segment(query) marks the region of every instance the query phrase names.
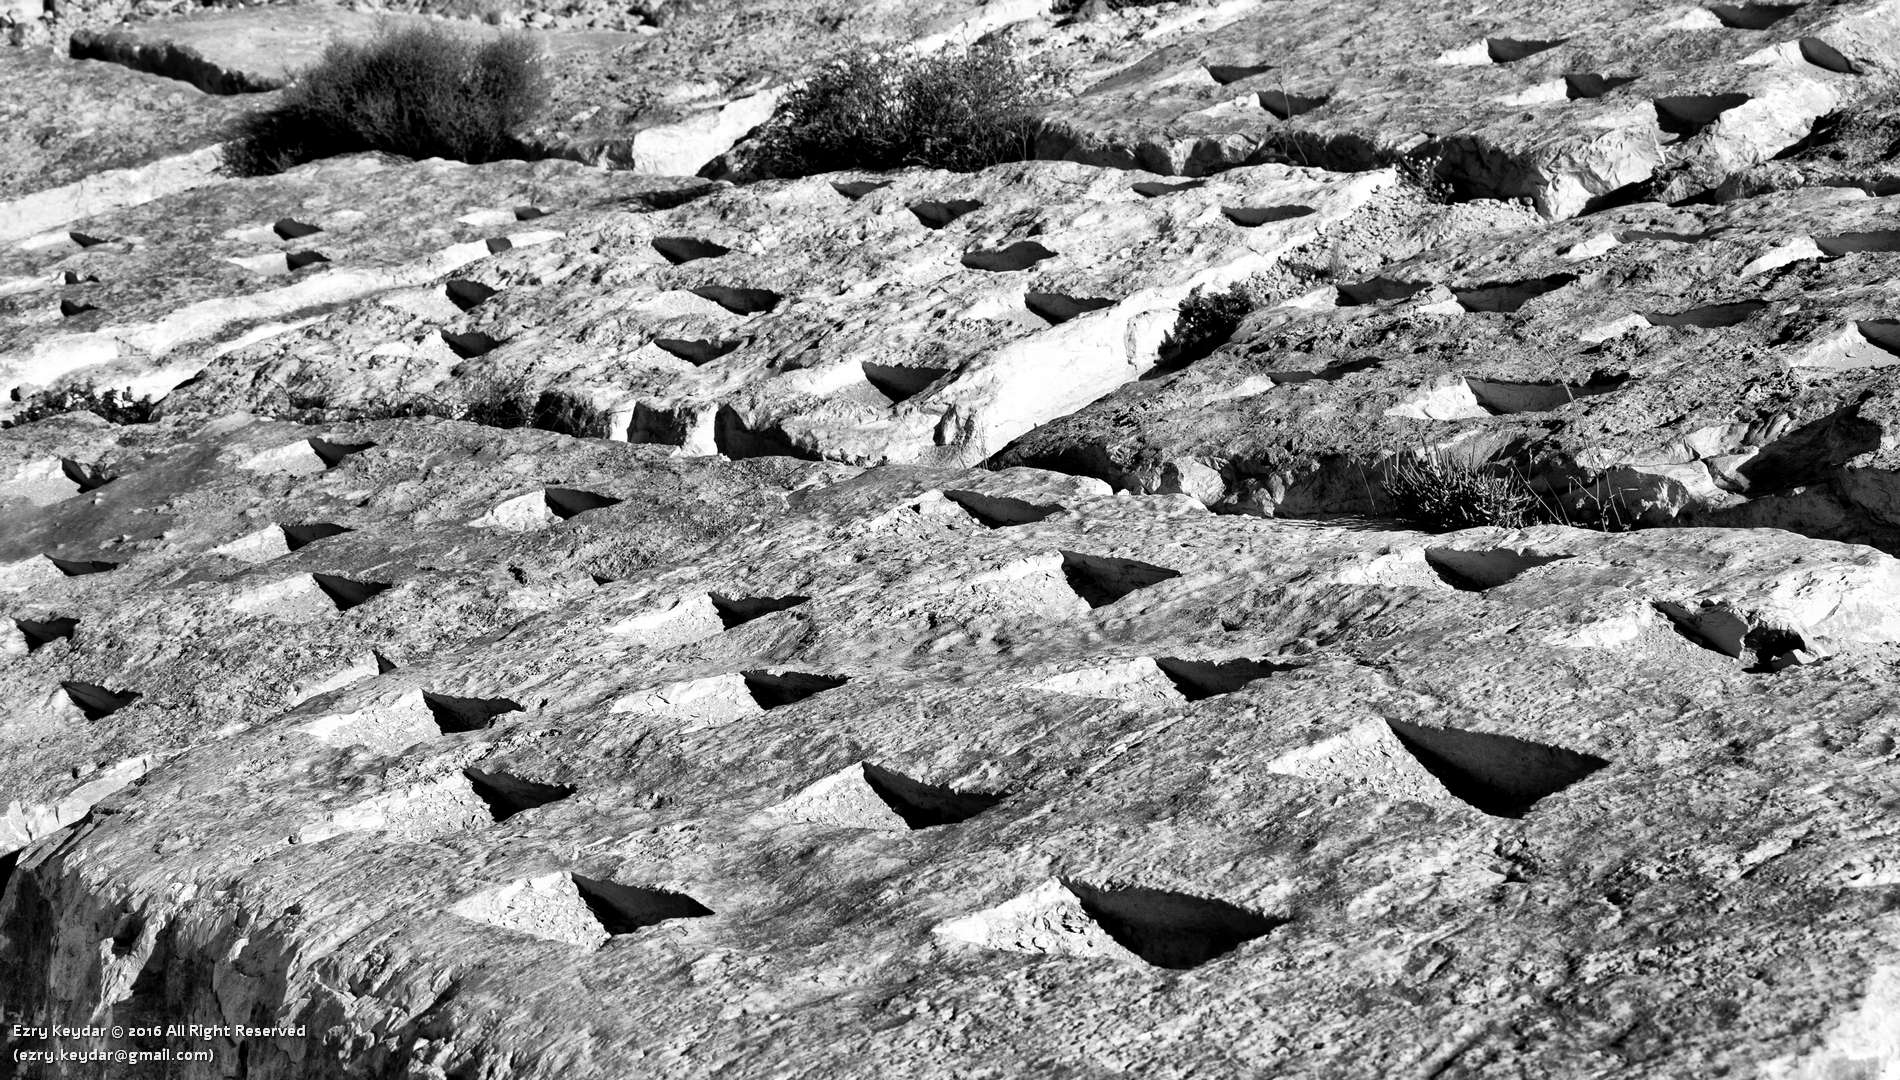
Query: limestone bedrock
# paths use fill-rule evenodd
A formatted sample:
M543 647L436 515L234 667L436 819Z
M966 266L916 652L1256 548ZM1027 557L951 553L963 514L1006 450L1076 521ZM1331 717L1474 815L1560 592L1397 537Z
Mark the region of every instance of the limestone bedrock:
M161 1072L185 1080L1029 1077L1288 1078L1900 1077L1900 489L1893 483L1900 334L1893 3L1706 6L1176 3L1056 12L1039 3L404 5L410 19L456 12L542 33L586 104L521 133L540 160L475 165L363 153L246 179L216 169L233 118L272 99L247 80L379 16L317 4L196 13L94 0L7 16L13 38L84 31L109 62L10 49L0 60L0 1003L7 1076L132 1080L159 1064L37 1057L173 1051ZM856 35L931 50L992 33L1016 46L1052 80L1039 158L960 175L923 168L738 182L755 122L828 48ZM1386 469L1420 455L1506 462L1557 523L1426 532L1395 517ZM249 1029L194 1044L147 1031L172 1024Z

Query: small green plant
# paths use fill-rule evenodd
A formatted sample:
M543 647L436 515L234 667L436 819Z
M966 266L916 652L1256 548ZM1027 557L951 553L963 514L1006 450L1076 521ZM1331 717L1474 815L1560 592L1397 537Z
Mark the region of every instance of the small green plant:
M265 175L323 157L374 149L418 158L439 157L482 163L521 154L514 133L541 111L547 96L539 51L530 38L517 34L480 37L427 25L388 30L366 43L332 43L313 67L302 73L275 107L245 116L225 153L226 169L241 175Z
M1240 282L1221 290L1213 291L1197 286L1181 304L1175 323L1160 345L1158 367L1167 370L1177 370L1205 358L1231 339L1247 315L1260 305L1260 298L1249 282Z
M850 169L883 170L916 165L965 172L1029 157L1040 123L1032 115L1031 73L1004 46L988 43L928 55L882 52L858 45L831 60L785 97L759 139L758 163L763 174L790 177Z
M1426 529L1442 531L1481 526L1520 528L1550 520L1549 507L1531 487L1522 473L1508 463L1484 460L1454 451L1416 450L1399 454L1384 465L1378 479L1396 514Z
M90 412L114 424L140 424L152 422L158 402L147 399L135 399L130 392L116 388L98 389L92 384L40 391L21 399L21 407L11 419L0 421L1 429L78 411Z
M1442 149L1436 146L1429 147L1397 158L1394 163L1401 182L1406 186L1418 192L1427 202L1438 205L1454 205L1460 201L1451 176L1451 168Z

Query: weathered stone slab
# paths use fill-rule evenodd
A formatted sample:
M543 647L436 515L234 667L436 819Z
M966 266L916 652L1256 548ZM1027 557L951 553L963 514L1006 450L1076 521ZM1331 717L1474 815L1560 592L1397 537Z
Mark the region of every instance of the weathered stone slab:
M259 181L218 183L31 236L0 256L0 281L14 283L0 298L0 318L9 328L0 349L0 382L10 389L42 387L66 380L125 385L145 396L161 396L203 366L206 351L264 339L337 305L402 289L433 287L399 301L445 317L459 314L454 283L443 279L510 247L546 243L557 236L577 206L664 206L707 186L704 182L605 174L566 162L512 162L478 166L439 161L412 164L371 154L319 162ZM457 353L438 336L433 360L453 366Z
M1883 494L1887 406L1900 360L1891 329L1897 254L1890 202L1851 188L1820 188L1703 207L1634 206L1515 235L1463 238L1385 268L1375 277L1294 295L1255 314L1230 345L1186 371L1131 388L1016 442L999 461L1069 468L1139 491L1184 491L1223 509L1296 516L1388 511L1378 492L1379 462L1399 453L1518 454L1531 462L1527 476L1580 521L1607 515L1616 523L1733 520L1889 545L1892 501ZM1813 504L1828 489L1834 510Z
M1546 216L1567 218L1640 185L1652 185L1672 201L1707 190L1803 139L1815 119L1881 91L1883 74L1900 62L1900 12L1891 4L1658 6L1621 2L1546 4L1477 11L1420 0L1385 0L1341 6L1317 1L1275 3L1178 39L1138 59L1118 53L1118 68L1050 115L1056 123L1038 152L1103 164L1196 176L1259 160L1309 161L1337 168L1369 168L1411 157L1465 196L1530 199Z
M614 437L730 456L791 453L857 462L975 463L1034 425L1078 407L1153 368L1180 301L1194 288L1216 289L1273 267L1281 254L1348 220L1396 180L1390 173L1340 175L1270 166L1234 171L1193 189L1150 198L1139 176L1058 163L1030 163L965 175L920 171L863 183L832 176L728 190L666 212L602 218L542 252L505 256L482 282L500 291L443 328L501 343L461 370L517 377L590 401L615 416ZM178 405L184 408L271 408L252 371L308 401L360 408L418 388L412 366L388 368L398 382L340 372L337 355L427 348L440 329L407 329L400 339L376 313L355 308L279 340L230 353Z
M303 428L234 418L199 429L44 422L0 434L0 453L84 455L116 477L84 496L24 509L0 535L0 559L42 551L119 560L113 571L48 579L2 601L12 619L75 618L70 636L0 655L0 775L17 802L0 916L0 999L13 1016L340 1018L293 1035L237 1038L254 1076L289 1076L310 1059L381 1074L417 1057L529 1076L574 1075L560 1046L585 1041L585 1075L708 1074L702 1056L830 1075L938 1074L933 1046L954 1040L962 1062L1016 1074L1053 1060L1234 1076L1256 1067L1371 1078L1438 1060L1443 1030L1469 1030L1459 1054L1566 1076L1579 1042L1614 1040L1625 994L1670 1033L1642 1050L1644 1068L1827 1069L1874 1056L1892 946L1878 936L1900 839L1864 809L1883 795L1900 562L1868 549L1752 530L1402 532L1324 529L1209 513L1181 496L1126 497L1060 474L664 459L652 449L430 421ZM619 499L531 530L483 525L527 486ZM1469 981L1524 988L1522 1016L1561 1022L1498 1042L1482 1034L1500 999L1468 995ZM1370 1024L1352 1004L1398 977L1408 986ZM751 1044L757 1016L727 1009L735 995L778 1016L769 1047ZM670 688L717 684L730 716ZM1717 1030L1698 1021L1740 995L1749 1005ZM233 547L272 522L279 542ZM274 470L310 451L323 468Z

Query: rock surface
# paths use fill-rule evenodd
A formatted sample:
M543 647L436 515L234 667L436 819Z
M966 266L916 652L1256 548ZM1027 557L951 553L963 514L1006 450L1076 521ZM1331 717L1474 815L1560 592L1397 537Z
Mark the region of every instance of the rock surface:
M1493 235L1481 246L1458 240L1339 285L1294 279L1221 350L1185 371L1128 388L1019 440L999 460L1073 468L1138 491L1184 491L1221 510L1300 516L1389 511L1374 490L1378 460L1422 448L1521 452L1533 461L1529 478L1581 520L1607 507L1625 523L1677 520L1746 522L1892 545L1888 415L1900 350L1894 303L1900 245L1891 226L1898 201L1849 188L1809 188L1706 207L1631 206L1560 224Z
M604 174L565 162L503 163L481 166L435 161L409 166L371 154L316 163L259 181L221 181L87 221L83 229L59 228L28 238L0 257L0 317L9 329L0 351L0 380L15 397L69 377L95 382L117 379L143 395L162 395L197 372L206 359L306 324L335 305L370 296L420 317L459 317L461 293L437 280L508 249L544 244L560 236L570 210L577 205L638 208L688 199L709 186L703 182ZM429 342L431 356L452 367L457 352L440 333Z
M1231 13L1144 56L1117 55L1114 70L1058 111L1043 154L1194 176L1265 158L1363 169L1410 157L1467 196L1531 199L1546 216L1570 217L1630 189L1652 189L1669 201L1695 195L1801 141L1819 117L1881 90L1900 59L1900 9L1891 3L1690 5L1608 2L1514 5L1507 10L1467 9L1426 0L1387 0L1349 5L1289 0L1259 7L1232 3L1217 10Z
M769 117L784 87L802 77L811 60L856 39L912 42L927 48L964 40L1043 13L1039 4L1022 0L974 4L966 0L871 5L828 13L777 0L749 0L736 4L676 6L664 33L640 23L641 32L584 24L551 31L554 20L496 17L489 22L529 35L541 51L551 96L541 119L519 135L533 153L662 175L696 173ZM366 40L389 26L442 25L441 20L394 12L302 4L220 10L130 24L80 28L71 35L72 56L112 62L181 80L215 95L247 94L280 89L316 61L330 42ZM450 23L466 35L491 35L502 31L465 23Z
M1847 1067L1893 959L1887 897L1900 869L1900 840L1865 809L1891 797L1894 735L1879 684L1895 650L1900 563L1868 549L1748 531L1361 533L1212 515L1180 496L1124 497L1057 475L662 458L652 449L417 421L321 429L234 419L195 430L46 422L5 436L21 464L59 452L113 479L10 515L4 554L22 627L73 619L67 634L5 659L11 830L24 850L0 905L9 1016L304 1023L305 1039L242 1038L214 1050L264 1076L371 1071L708 1075L744 1062L794 1074L867 1076L959 1066L1017 1073L1112 1063L1162 1075L1389 1075L1456 1061L1464 1072L1564 1072L1580 1060L1652 1072ZM493 528L495 509L538 493L555 512L537 526ZM48 556L113 569L71 577L34 569ZM577 514L556 490L603 497ZM75 780L71 761L117 763Z
M413 358L451 332L498 343L453 372L526 378L612 412L615 437L731 456L785 452L857 462L976 463L1035 425L1084 404L1152 368L1182 299L1196 286L1217 289L1273 267L1280 254L1353 215L1394 183L1389 172L1347 176L1269 166L1235 170L1200 188L1152 198L1139 194L1140 176L1052 162L999 167L978 177L920 171L874 181L827 177L726 190L657 214L600 216L568 240L495 257L469 274L493 293L465 314L398 321L381 300L340 311L311 325L223 355L175 404L180 410L281 409L285 395L319 407L375 407L448 381L450 369L419 377ZM1241 224L1233 212L1267 210L1269 221ZM62 326L46 348L69 349ZM387 357L373 366L345 358Z
M1080 5L745 2L494 10L565 43L602 113L553 117L554 138L624 140L612 171L568 160L467 165L362 154L249 180L212 172L217 131L268 94L213 95L125 67L10 50L1 62L0 282L0 1076L125 1079L1144 1076L1148 1078L1900 1077L1900 719L1900 496L1891 421L1900 369L1900 231L1891 181L1890 3L1471 11L1424 3ZM1076 99L1054 106L1046 159L958 175L919 168L734 185L656 167L637 141L696 162L836 40L858 34L930 48L993 29L1033 54ZM1510 462L1570 523L1425 532L1396 519L1381 468L1419 453ZM203 56L241 56L261 28L359 27L365 13L315 7L222 12L115 31L148 43L203 26ZM107 1L66 5L38 28L105 27L132 10ZM41 125L38 99L97 121L82 140ZM1698 134L1688 132L1700 97L1747 92Z
M248 100L214 98L178 81L133 72L114 64L69 61L35 49L8 49L0 66L0 202L8 203L42 191L76 185L105 186L112 174L215 145L234 119L254 105ZM28 236L12 214L0 212L0 243ZM93 202L78 207L84 217L124 205Z

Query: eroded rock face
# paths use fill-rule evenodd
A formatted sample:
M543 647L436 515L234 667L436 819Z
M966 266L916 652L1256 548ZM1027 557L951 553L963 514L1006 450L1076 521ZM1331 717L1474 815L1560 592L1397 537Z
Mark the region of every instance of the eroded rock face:
M454 323L483 298L472 268L502 251L549 242L561 235L569 213L580 205L640 209L691 198L709 185L690 179L666 180L621 174L608 177L565 161L474 166L437 160L413 165L377 155L358 155L306 165L275 177L201 187L28 236L0 255L0 317L8 331L0 350L0 384L17 396L67 380L123 386L145 396L162 396L218 356L307 324L326 309L369 297L379 317L436 326L421 355L398 354L426 366L455 366Z
M1855 1060L1881 985L1881 911L1900 851L1864 814L1894 744L1884 703L1900 564L1868 549L1749 530L1396 532L1328 530L1209 513L1182 496L1111 496L1100 483L1048 473L665 459L655 449L422 420L323 428L236 419L198 428L41 422L0 437L24 461L51 448L115 474L90 492L9 502L4 559L112 562L109 572L12 578L6 613L41 642L1 656L12 872L0 902L7 1015L303 1023L306 1038L238 1041L253 1076L297 1076L317 1059L359 1070L566 1072L575 1016L593 1016L585 1075L712 1073L705 1051L830 1076L941 1069L931 1045L955 1039L966 1061L1005 1071L1119 1055L1133 1066L1230 1076L1269 1060L1311 1075L1380 1075L1438 1052L1431 1032L1477 1024L1461 1054L1564 1072L1578 1047L1626 1028L1613 1002L1636 992L1660 1035L1640 1052L1646 1068ZM1491 1042L1463 986L1524 986L1520 1009L1566 1035ZM592 507L498 529L497 510L553 491L593 493ZM749 1049L734 995L781 1016L771 1048ZM1415 972L1373 1025L1351 1003L1391 985L1394 970ZM1286 1043L1249 1010L1268 995L1277 1018L1325 1038ZM1716 944L1657 957L1656 937ZM1561 1002L1527 992L1543 979L1568 988ZM137 697L102 712L96 689Z
M1345 176L1271 166L1235 170L1195 189L1153 199L1140 193L1141 177L1069 164L1038 163L997 167L976 175L913 171L866 188L829 176L722 191L668 211L598 215L544 249L503 255L472 275L497 289L452 324L500 345L456 370L522 378L590 402L615 416L614 437L736 457L783 453L859 462L979 463L1016 435L1135 379L1154 366L1182 299L1194 288L1218 289L1274 267L1281 254L1352 218L1395 181L1390 172ZM434 345L436 331L393 321L386 302L352 308L214 362L176 405L197 411L272 407L271 393L285 391L313 405L356 406L396 400L449 376L389 368L391 378L336 363L344 355L395 355ZM1233 209L1276 213L1235 221Z
M1522 9L1511 18L1386 3L1318 15L1238 4L781 7L753 0L712 11L649 3L612 15L661 25L613 54L627 74L701 73L709 86L658 105L649 145L695 160L847 26L935 47L1000 26L1079 90L1043 151L1085 160L735 184L541 162L476 167L354 156L255 181L212 177L196 96L103 115L100 157L44 153L0 194L0 415L25 414L37 390L88 383L163 397L151 424L74 413L0 430L0 1025L244 1025L299 1033L235 1036L168 1068L179 1078L1126 1075L1166 1077L1881 1076L1898 1070L1894 666L1900 639L1900 501L1891 489L1895 226L1880 184L1770 154L1821 110L1857 101L1887 64L1889 5ZM1572 520L1642 528L1415 531L1381 517L1380 462L1418 450L1511 455ZM1228 340L1171 341L1187 298L1242 283L1258 305ZM66 62L7 70L95 97L152 77ZM537 406L481 426L417 416L500 388ZM12 1050L180 1050L175 1039L9 1036ZM360 12L220 13L190 27L361 25ZM547 401L600 427L604 440L517 428ZM1457 189L1420 184L1417 169L1341 167L1438 155ZM560 139L622 124L607 110L556 124ZM23 1064L24 1076L98 1076L99 1067ZM721 52L718 29L784 21ZM147 23L129 41L188 37Z
M1256 313L1233 341L1208 360L1154 384L1132 387L1017 441L999 460L1074 468L1138 491L1184 491L1220 509L1295 516L1388 510L1377 492L1378 459L1422 447L1522 452L1533 461L1530 478L1579 520L1596 520L1610 506L1623 524L1692 521L1749 522L1886 545L1891 530L1886 405L1900 352L1889 323L1897 252L1889 202L1852 188L1815 188L1692 209L1643 204L1545 228L1450 242L1357 282L1322 286Z
M8 49L0 69L0 244L6 246L47 229L214 180L218 145L228 127L256 102L213 98L183 83L96 62L75 62L34 49Z
M1472 12L1438 3L1386 0L1349 7L1317 2L1250 11L1240 7L1138 59L1125 55L1072 105L1058 109L1043 154L1196 176L1259 159L1309 161L1337 168L1369 168L1411 156L1466 196L1530 199L1548 217L1571 217L1629 188L1653 184L1670 201L1700 193L1804 139L1816 118L1880 90L1877 74L1900 60L1900 18L1888 4L1683 6L1672 9L1625 3L1515 5L1508 11Z

